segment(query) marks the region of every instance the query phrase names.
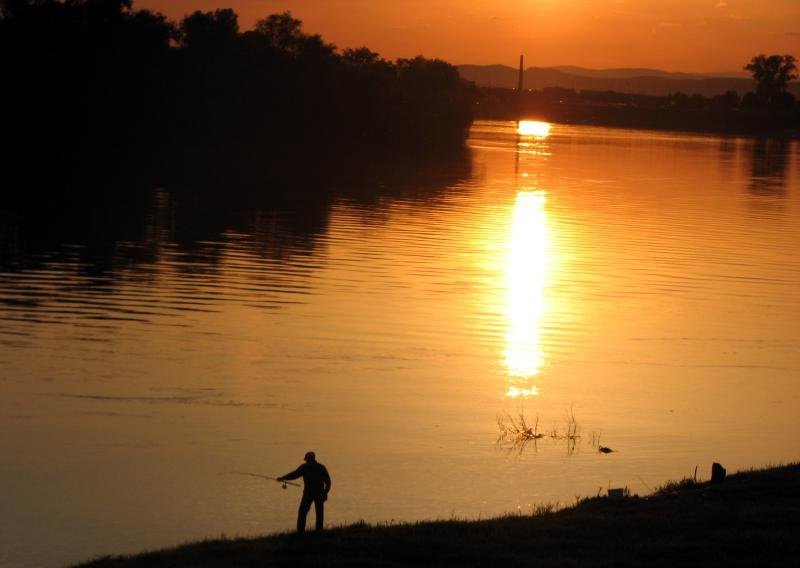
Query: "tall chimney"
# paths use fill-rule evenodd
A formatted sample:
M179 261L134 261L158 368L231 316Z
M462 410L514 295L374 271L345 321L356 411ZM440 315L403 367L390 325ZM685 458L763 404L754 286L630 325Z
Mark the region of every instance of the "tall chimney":
M522 93L523 85L523 55L520 55L519 66L518 84L517 88L518 92Z

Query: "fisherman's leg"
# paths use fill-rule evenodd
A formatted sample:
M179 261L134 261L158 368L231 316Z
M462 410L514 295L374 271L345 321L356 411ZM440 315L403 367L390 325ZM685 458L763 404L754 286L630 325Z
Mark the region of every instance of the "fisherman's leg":
M323 497L319 496L314 499L316 519L316 530L323 530L324 522L324 501Z
M307 515L310 509L313 498L314 497L303 495L301 499L298 511L297 526L297 532L305 532L306 521Z

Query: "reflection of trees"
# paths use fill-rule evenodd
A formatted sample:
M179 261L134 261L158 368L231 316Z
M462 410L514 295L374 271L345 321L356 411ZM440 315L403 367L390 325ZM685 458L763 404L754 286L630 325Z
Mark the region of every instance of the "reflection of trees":
M736 139L732 138L724 137L720 137L719 149L720 157L723 159L733 159L737 148L737 144Z
M232 240L251 257L283 262L314 254L327 229L332 206L341 201L354 204L367 222L374 223L379 211L396 199L427 205L449 187L471 176L469 154L463 152L424 161L389 161L360 168L353 162L336 175L318 176L303 177L299 170L294 179L278 179L273 183L288 184L282 191L264 191L270 182L254 172L209 171L171 173L169 188L148 191L126 186L126 180L106 178L85 182L85 192L75 195L65 192L46 200L16 196L0 203L0 270L7 272L62 262L75 263L83 274L113 279L124 269L159 265L167 256L180 256L176 271L213 271L222 261L226 242ZM104 194L95 185L105 188Z
M786 173L790 148L790 141L782 138L759 138L752 142L752 162L751 177L749 189L750 193L755 196L776 196L781 197L785 195Z
M726 137L721 137L719 141L718 152L718 161L723 176L727 179L735 174L735 169L739 155L738 148L738 142L736 138Z

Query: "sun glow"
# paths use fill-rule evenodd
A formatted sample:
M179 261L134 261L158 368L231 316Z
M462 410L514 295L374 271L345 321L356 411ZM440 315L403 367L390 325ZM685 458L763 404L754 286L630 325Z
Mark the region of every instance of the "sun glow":
M533 136L539 138L545 138L550 135L551 124L547 122L524 120L518 122L517 133L523 136Z
M531 383L531 379L539 374L544 364L544 358L540 344L542 320L545 309L545 286L548 261L547 250L547 229L545 205L545 193L541 191L520 191L517 196L514 210L506 268L507 303L506 314L508 325L506 337L505 364L510 377L506 396L512 398L533 396L539 393L537 387Z

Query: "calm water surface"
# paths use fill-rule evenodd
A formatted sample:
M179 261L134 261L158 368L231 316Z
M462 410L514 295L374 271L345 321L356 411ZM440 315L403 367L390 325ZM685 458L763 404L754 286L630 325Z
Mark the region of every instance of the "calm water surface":
M297 199L274 207L198 208L163 189L148 192L140 213L134 208L120 218L94 212L74 223L66 213L4 212L0 272L0 566L56 566L102 554L133 552L221 534L243 536L293 528L298 492L253 478L218 475L236 469L278 476L296 467L309 448L330 468L334 483L328 510L329 523L487 516L529 510L542 501L566 503L612 485L643 493L665 481L697 473L705 478L713 460L731 470L800 459L800 149L798 143L553 125L530 125L519 134L515 123L482 122L473 126L468 155L432 173L411 171L357 191L340 190L327 200ZM522 447L498 441L498 416L522 412L543 431L564 430L567 415L575 415L581 437L574 445L547 437ZM591 444L598 438L617 452L603 456Z

